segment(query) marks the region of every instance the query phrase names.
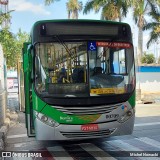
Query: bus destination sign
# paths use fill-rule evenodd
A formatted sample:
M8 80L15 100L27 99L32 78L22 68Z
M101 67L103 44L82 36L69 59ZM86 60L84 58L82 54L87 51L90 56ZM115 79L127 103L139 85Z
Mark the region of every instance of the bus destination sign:
M132 47L130 43L118 42L96 42L96 46L103 47L117 48L131 48Z

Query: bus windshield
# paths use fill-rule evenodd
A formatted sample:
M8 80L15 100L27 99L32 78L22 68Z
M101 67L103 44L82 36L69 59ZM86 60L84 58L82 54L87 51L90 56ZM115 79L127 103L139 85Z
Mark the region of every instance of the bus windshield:
M77 41L55 42L36 43L35 46L35 88L38 93L43 97L47 96L60 97L81 97L100 96L104 96L120 94L124 94L132 92L134 88L135 79L134 72L134 63L133 48L130 43L120 42L111 42L102 40L104 41Z

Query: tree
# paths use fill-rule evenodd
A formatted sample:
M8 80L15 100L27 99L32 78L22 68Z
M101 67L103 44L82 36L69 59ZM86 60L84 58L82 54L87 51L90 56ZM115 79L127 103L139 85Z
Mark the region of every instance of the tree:
M138 60L140 64L141 60L140 62L142 56L143 50L143 28L147 22L146 21L145 17L148 13L149 11L150 13L151 4L153 4L149 1L151 0L131 0L131 3L133 7L133 17L138 27Z
M45 0L45 5L50 5L50 4L55 2L56 1L60 1L58 0Z
M155 1L159 6L160 4L160 0L155 0Z
M14 56L14 51L15 47L13 46L15 46L14 35L10 32L8 28L3 28L5 29L1 30L0 35L0 43L2 44L4 55L7 61L7 65L10 67L11 66L15 66L14 62L15 54Z
M10 32L8 28L4 28L4 29L0 31L0 43L2 44L4 55L6 59L7 63L7 67L9 68L10 67L15 67L16 69L17 61L21 56L23 43L23 42L28 40L28 36L29 37L27 33L26 32L22 32L20 29L19 31L15 36L14 34Z
M8 23L10 22L11 17L10 13L14 11L15 10L11 10L7 12L5 12L5 13L0 10L0 26L3 28L8 27Z
M10 17L10 13L2 13L1 11L0 16L0 24L2 27L3 23L4 23L9 20L10 20L11 16Z
M153 54L152 53L148 54L144 53L144 54L141 59L141 62L144 63L150 64L155 62L155 58Z
M22 53L23 43L28 41L29 39L29 34L26 32L22 32L21 29L19 29L17 34L16 35L15 43L17 47L16 46L16 51L17 59L21 59Z
M114 20L118 19L120 22L123 16L124 18L127 14L129 6L130 8L130 2L129 4L127 0L95 0L97 1L93 0L88 0L88 1L85 6L84 9L84 14L86 14L92 10L94 10L96 13L100 11L100 8L101 10L102 8L101 19L110 20Z
M68 14L68 19L78 19L78 11L79 13L82 9L82 5L83 6L82 2L81 2L77 0L70 0L66 3Z
M67 9L68 13L68 19L71 19L69 18L74 19L78 19L78 11L79 13L82 9L83 5L81 1L75 0L68 0L68 2L66 4ZM50 5L50 4L55 2L56 1L60 1L58 0L45 0L45 5Z
M152 18L153 21L146 24L143 28L145 30L151 30L150 34L150 38L148 42L147 43L147 48L149 47L151 43L155 42L159 39L157 38L160 38L160 11L158 8L157 10L156 4L155 2L155 4L151 4L151 12L150 10L149 14Z

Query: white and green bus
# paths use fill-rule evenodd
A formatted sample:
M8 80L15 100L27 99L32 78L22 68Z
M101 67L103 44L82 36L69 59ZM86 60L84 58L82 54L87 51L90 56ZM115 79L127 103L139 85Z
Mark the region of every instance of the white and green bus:
M25 101L26 127L28 132L28 136L35 136L37 140L62 140L79 139L96 138L131 134L133 130L135 115L135 76L134 55L131 29L129 25L125 23L107 21L91 20L46 20L36 22L31 30L30 42L25 42L23 49L23 62Z

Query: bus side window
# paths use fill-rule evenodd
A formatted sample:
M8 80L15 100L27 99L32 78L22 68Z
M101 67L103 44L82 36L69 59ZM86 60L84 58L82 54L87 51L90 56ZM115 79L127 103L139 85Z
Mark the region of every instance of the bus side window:
M111 61L110 66L110 72L116 74L125 74L127 73L126 68L125 54L125 50L123 49L119 50L116 50L111 52L110 57Z

